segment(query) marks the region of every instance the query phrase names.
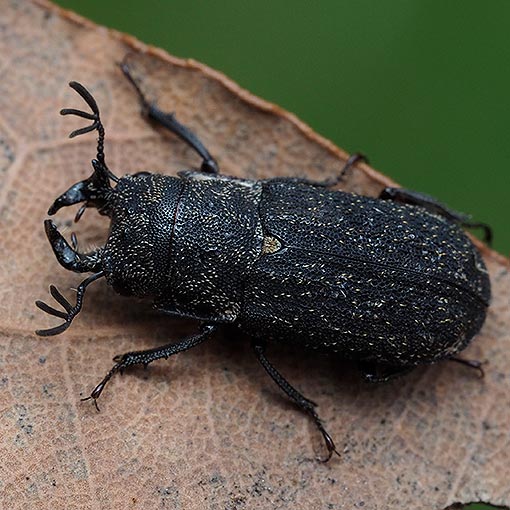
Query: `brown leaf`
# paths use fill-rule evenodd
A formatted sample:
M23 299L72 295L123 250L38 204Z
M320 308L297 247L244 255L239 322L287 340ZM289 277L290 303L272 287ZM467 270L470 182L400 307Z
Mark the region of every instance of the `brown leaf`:
M67 134L83 124L57 115L59 108L83 105L66 83L76 79L91 89L101 108L107 131L106 153L110 167L120 174L143 170L168 173L199 164L197 156L173 136L146 123L140 116L137 99L116 65L128 51L147 93L199 133L227 174L255 177L282 175L334 176L347 156L293 116L243 90L222 75L196 62L179 60L124 35L109 31L42 1L0 1L0 215L1 226L0 403L0 487L4 508L56 508L293 509L390 508L439 509L457 502L486 501L501 505L510 505L510 337L508 260L484 248L484 253L492 278L494 299L485 327L465 356L490 361L482 381L465 368L449 362L419 369L401 380L383 385L364 385L352 366L279 348L273 360L296 386L320 404L320 413L344 454L325 465L313 460L323 447L313 424L281 396L255 360L244 337L220 336L185 354L114 379L101 398L101 414L89 403L80 402L110 367L112 355L163 343L192 330L194 325L156 315L148 305L117 296L103 284L95 284L86 297L85 310L64 335L38 339L33 331L56 323L34 308L34 299L46 299L50 282L64 289L79 282L79 277L59 268L46 240L41 223L52 200L71 184L88 176L96 145L93 134L69 140ZM373 195L390 181L364 165L350 175L348 189ZM107 225L89 210L76 229L82 244L101 243ZM71 212L58 214L59 225L70 224Z

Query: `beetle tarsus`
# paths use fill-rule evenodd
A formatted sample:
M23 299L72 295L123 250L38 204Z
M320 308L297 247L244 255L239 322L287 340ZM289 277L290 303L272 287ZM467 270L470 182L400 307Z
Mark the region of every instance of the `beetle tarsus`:
M317 426L323 437L327 450L327 456L323 458L321 457L317 457L317 460L324 463L328 462L332 457L333 453L340 457L341 455L337 450L335 444L333 440L329 434L324 428L321 421L316 414L312 416Z
M464 365L464 366L474 369L478 371L479 378L482 379L486 376L483 367L488 361L482 361L469 359L465 359L456 357L453 357L448 360Z
M137 81L134 77L127 62L130 56L129 52L123 60L119 65L120 69L129 82L133 87L139 98L141 104L142 110L142 115L147 115L150 103L146 98L139 85Z
M332 184L329 184L329 186L333 186L341 182L344 178L347 172L355 165L360 162L367 164L369 163L368 158L364 155L360 153L353 153L348 159L346 163L336 178L334 178Z
M81 399L83 401L93 400L96 408L99 413L100 410L97 402L107 383L117 371L122 370L117 363L106 375L100 383L94 388L89 396Z
M99 411L100 413L100 409L97 402L97 398L93 397L92 394L90 396L83 398L80 399L80 401L84 401L93 400L94 405L98 413Z
M268 374L284 393L304 411L310 415L321 434L324 440L328 453L326 459L318 459L324 462L329 461L334 453L340 456L331 437L325 429L320 418L315 410L316 403L306 398L287 381L283 376L269 361L265 355L265 344L258 341L253 344L254 349L259 361Z
M463 220L465 221L461 221L462 226L466 228L481 229L483 232L483 240L488 246L492 246L493 238L493 232L491 227L487 224L479 222L473 222Z

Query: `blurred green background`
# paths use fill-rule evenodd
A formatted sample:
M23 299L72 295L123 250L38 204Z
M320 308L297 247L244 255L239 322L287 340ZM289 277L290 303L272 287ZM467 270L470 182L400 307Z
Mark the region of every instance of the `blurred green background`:
M100 23L134 35L145 42L164 48L174 55L194 58L222 71L248 90L295 113L317 131L349 152L360 151L369 156L372 165L404 186L432 194L455 209L469 213L477 220L489 223L495 230L495 248L506 255L510 254L510 230L507 226L510 210L508 197L510 156L510 2L506 0L483 2L467 0L394 0L390 2L325 0L314 2L301 0L264 2L232 1L217 2L105 0L60 0L58 4L72 9Z
M495 248L506 255L510 254L510 230L506 227L510 212L509 189L510 143L510 2L506 0L483 2L467 0L394 0L390 2L325 0L313 2L303 0L262 2L228 0L221 2L102 0L59 0L59 4L102 24L134 35L145 42L164 48L176 56L193 58L221 71L252 92L295 113L317 131L349 152L360 151L368 155L373 166L405 186L432 194L455 209L471 213L477 220L489 223L495 230ZM489 508L483 505L470 505L469 510Z

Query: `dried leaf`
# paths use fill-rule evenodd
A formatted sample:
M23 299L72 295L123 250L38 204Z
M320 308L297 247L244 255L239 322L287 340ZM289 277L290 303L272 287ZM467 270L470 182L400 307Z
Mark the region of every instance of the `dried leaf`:
M294 509L387 508L441 509L458 502L485 501L501 505L510 505L510 336L508 260L484 248L484 255L492 277L494 299L485 327L465 356L490 361L482 381L465 368L449 362L423 368L396 382L377 386L364 384L350 364L275 348L273 360L296 386L320 404L320 413L344 454L325 465L313 460L323 447L313 424L281 396L254 359L245 337L223 334L184 355L114 379L101 398L102 413L81 400L110 367L112 355L164 343L194 329L192 324L156 315L147 304L124 300L99 283L87 294L85 310L65 334L50 338L36 338L33 331L56 323L35 309L34 300L46 297L50 282L64 289L79 282L78 277L57 266L41 225L51 201L71 184L88 176L96 142L91 134L70 141L66 134L81 126L78 119L58 117L60 107L83 107L67 83L71 80L81 81L93 92L101 108L107 131L106 154L110 167L120 174L143 170L170 173L200 163L195 155L173 136L146 123L139 114L138 100L116 65L128 52L148 94L198 132L217 158L224 173L252 177L283 175L332 176L340 169L347 155L314 133L292 115L247 93L222 75L194 61L182 61L41 1L0 0L0 217L2 233L0 287L2 291L0 330L0 487L4 508L57 508ZM365 165L351 175L347 189L375 195L388 180ZM89 210L76 229L83 246L102 242L107 224ZM58 213L59 225L70 224L70 212Z

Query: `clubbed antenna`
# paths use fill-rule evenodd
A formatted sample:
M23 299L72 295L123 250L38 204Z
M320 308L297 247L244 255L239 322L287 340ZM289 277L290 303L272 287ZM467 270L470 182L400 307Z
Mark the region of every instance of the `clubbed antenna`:
M54 285L50 285L50 293L55 300L64 308L64 312L55 308L42 301L36 301L36 306L43 311L53 316L64 319L64 322L58 326L49 329L41 330L37 330L36 334L40 336L51 336L59 334L66 330L70 325L75 317L81 311L83 303L83 299L87 286L98 279L104 276L104 272L101 272L91 275L78 286L77 291L76 304L73 306Z
M106 176L113 180L114 182L118 182L118 178L110 171L105 162L104 147L105 130L100 118L100 114L99 109L95 100L88 90L81 84L75 81L70 81L69 86L79 94L89 106L93 112L91 113L76 109L70 108L65 108L60 111L60 115L75 115L79 117L93 121L91 125L73 131L69 136L71 138L96 130L98 131L97 160L99 163L100 170L106 174Z

